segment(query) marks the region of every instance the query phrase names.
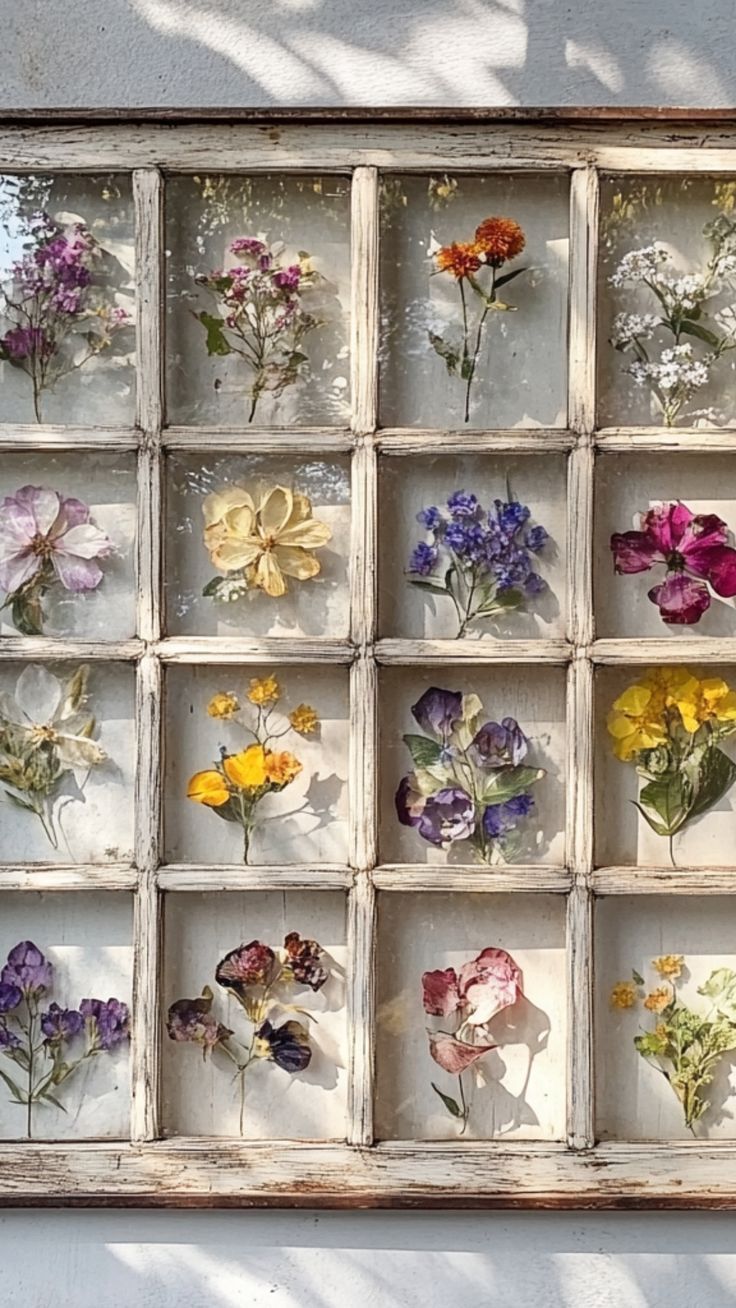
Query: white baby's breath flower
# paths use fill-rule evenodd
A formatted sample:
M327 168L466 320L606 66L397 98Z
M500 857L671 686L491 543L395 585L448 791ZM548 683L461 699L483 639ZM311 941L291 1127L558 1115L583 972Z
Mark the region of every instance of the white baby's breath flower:
M644 340L651 339L654 331L661 321L655 314L635 314L619 313L613 321L611 342L618 346L626 345L635 339Z
M627 283L651 280L657 276L659 266L669 259L667 251L661 246L654 244L625 254L609 279L610 284L615 287L620 287Z

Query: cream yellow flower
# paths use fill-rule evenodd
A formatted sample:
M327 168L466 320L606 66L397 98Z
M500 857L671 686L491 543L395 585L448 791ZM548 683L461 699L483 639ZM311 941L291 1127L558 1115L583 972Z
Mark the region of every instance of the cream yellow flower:
M652 966L662 978L674 980L681 976L684 963L684 955L665 954L652 960Z
M231 796L223 776L217 770L212 769L196 773L189 781L187 791L187 797L196 802L212 807L219 807L226 803Z
M292 782L302 770L302 764L294 755L287 751L279 752L266 752L265 761L265 767L267 778L273 785L284 786Z
M636 1002L637 995L635 984L631 981L623 981L616 984L611 991L610 1001L613 1006L619 1009L627 1009L633 1007Z
M266 765L266 752L261 744L253 744L237 754L223 758L222 766L229 781L240 790L258 790L268 781Z
M316 711L311 707L305 704L299 704L289 715L289 721L293 729L299 734L306 736L312 734L317 728L319 721Z
M615 700L607 719L607 728L614 741L613 749L617 757L626 762L641 751L652 749L666 741L667 735L661 714L662 710L661 698L652 687L643 682L631 685Z
M274 703L280 698L280 687L274 675L270 675L262 679L254 678L250 680L247 697L252 704L259 706Z
M230 720L239 709L240 705L236 696L229 692L218 692L212 697L207 706L207 712L210 717L223 720Z
M664 987L660 987L647 995L643 1002L646 1009L653 1012L660 1013L668 1006L672 998L671 992Z
M287 591L286 576L305 581L321 572L321 565L311 551L326 544L332 534L328 525L312 516L312 505L308 497L283 486L277 486L264 493L256 509L252 495L243 488L232 487L223 492L206 497L203 506L205 518L205 543L214 565L225 573L244 571L249 584L273 597L281 597Z

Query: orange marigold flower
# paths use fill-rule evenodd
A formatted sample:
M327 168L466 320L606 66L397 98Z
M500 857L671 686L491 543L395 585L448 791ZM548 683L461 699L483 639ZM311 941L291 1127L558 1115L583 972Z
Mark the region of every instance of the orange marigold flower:
M272 785L284 786L292 782L302 770L302 764L294 755L287 751L277 752L267 751L265 755L265 769L267 777Z
M442 247L437 251L435 256L438 270L451 272L455 278L459 280L477 271L481 266L478 248L472 243L453 243L448 246Z
M653 1012L660 1013L670 1004L672 995L665 987L661 987L648 994L644 1000L644 1007L648 1010Z
M497 267L506 261L514 258L522 252L525 246L525 236L519 224L513 219L498 217L489 217L479 224L475 233L477 249L485 255L487 262Z

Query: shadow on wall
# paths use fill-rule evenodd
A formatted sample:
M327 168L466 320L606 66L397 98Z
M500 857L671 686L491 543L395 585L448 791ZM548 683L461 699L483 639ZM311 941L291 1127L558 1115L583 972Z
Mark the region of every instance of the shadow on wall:
M483 1308L501 1302L520 1308L684 1308L726 1308L736 1302L736 1217L732 1214L591 1214L375 1213L128 1213L35 1213L8 1212L0 1215L4 1303L67 1304L72 1285L74 1308L99 1308L101 1284L106 1308L330 1308L440 1308Z
M6 6L2 75L5 105L15 107L344 105L625 105L726 106L734 103L732 7L724 0L648 0L499 0L375 0L363 5L347 0L98 0L91 10L85 0L70 0L65 6L35 5L33 20L24 6ZM83 31L86 59L78 60L78 42Z

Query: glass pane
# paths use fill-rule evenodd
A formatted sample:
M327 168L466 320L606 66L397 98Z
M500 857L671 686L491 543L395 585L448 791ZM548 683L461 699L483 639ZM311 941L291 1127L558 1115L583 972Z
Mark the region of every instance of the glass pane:
M128 1139L130 1106L129 1055L133 915L132 896L123 894L4 892L0 891L0 994L3 1012L0 1021L0 1138L75 1140L95 1138Z
M565 670L533 667L477 667L383 670L380 679L380 840L382 861L420 863L563 863L564 855Z
M735 182L695 177L604 177L601 194L601 253L599 269L599 425L733 425L736 379L734 367L736 340L736 307L733 300L736 274L736 218L733 211Z
M174 634L347 637L349 631L350 459L277 458L255 455L202 455L167 460L167 565L165 571L168 630ZM259 542L269 542L269 527L272 547L259 549Z
M4 603L0 613L0 633L57 635L78 638L120 640L135 636L136 456L87 452L63 454L5 453L0 461L0 586Z
M596 1131L600 1139L645 1140L733 1139L736 1134L732 1109L736 1078L733 1049L736 1045L734 905L730 898L638 896L599 901L596 907Z
M425 638L482 637L499 638L564 637L566 624L565 459L557 456L482 456L384 457L380 466L380 617L382 634Z
M595 777L595 857L598 865L733 866L736 831L736 762L736 670L732 667L676 665L653 668L608 668L597 671Z
M6 423L124 424L133 422L135 404L134 263L134 216L130 178L121 176L32 175L0 177L0 372L3 400L1 420Z
M349 181L335 176L230 176L171 177L167 184L168 315L167 336L168 415L172 422L241 425L251 421L272 425L346 423L350 407L348 343L350 294Z
M167 743L164 805L167 858L175 862L276 864L347 862L348 669L331 667L220 667L180 666L167 671Z
M566 1036L564 899L550 896L468 895L383 893L379 901L376 1088L376 1135L384 1139L558 1139L564 1137Z
M164 1128L167 1135L241 1136L248 1139L339 1139L345 1136L347 1065L345 995L346 936L344 895L336 893L228 893L214 894L172 894L167 896L164 1002L168 1015L163 1067ZM207 985L215 993L211 1003L199 998Z
M88 665L3 663L0 667L0 841L3 863L46 862L127 862L133 859L134 820L133 811L135 752L135 679L132 667L94 663Z
M385 177L383 183L381 275L382 328L380 413L382 426L459 427L499 428L565 424L566 414L566 348L568 276L568 179L497 174L485 177Z
M736 554L733 530L736 525L736 459L731 455L648 455L622 456L606 454L597 464L595 518L596 527L595 574L596 628L598 636L736 636Z

